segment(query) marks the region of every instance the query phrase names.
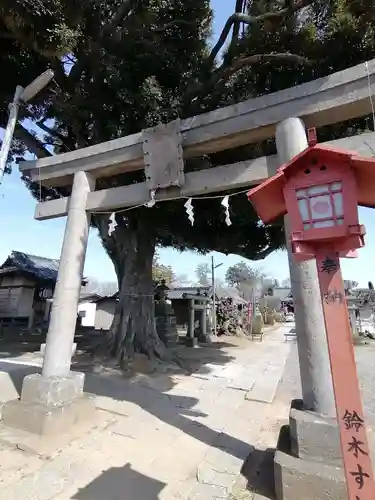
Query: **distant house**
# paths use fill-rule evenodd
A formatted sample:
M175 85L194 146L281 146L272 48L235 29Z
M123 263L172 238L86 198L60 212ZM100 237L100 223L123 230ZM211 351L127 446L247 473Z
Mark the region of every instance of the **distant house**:
M168 290L167 295L168 299L172 301L175 300L184 300L186 295L199 295L197 294L203 295L207 294L208 296L211 292L211 286L195 286L193 287L182 287L172 288Z
M109 330L112 324L115 312L116 305L118 301L118 293L114 294L115 295L102 297L96 294L81 294L80 301L78 307L78 315L80 318L80 322L82 327L92 328L96 330Z
M272 296L275 298L279 299L282 303L291 303L293 302L292 291L290 287L277 287L273 288L273 292Z
M93 327L95 323L96 307L96 301L101 299L102 297L95 293L89 293L81 292L78 307L78 315L80 319L81 326L86 327Z
M276 309L277 311L286 306L293 308L293 299L292 292L290 287L272 287L265 292L261 300L264 306L266 306L270 310Z
M13 321L17 321L27 324L29 328L36 324L40 324L48 320L50 308L58 272L59 260L32 255L16 251L12 251L10 255L0 267L0 321L4 322Z
M242 304L246 304L249 302L242 297L241 298L240 291L236 288L232 287L228 287L224 289L220 289L216 291L216 299L218 300L227 299L231 299L233 304L237 305Z

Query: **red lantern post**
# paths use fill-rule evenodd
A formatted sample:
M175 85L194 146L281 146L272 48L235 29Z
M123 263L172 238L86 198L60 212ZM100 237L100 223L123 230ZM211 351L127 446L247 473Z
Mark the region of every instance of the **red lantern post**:
M315 131L309 131L309 147L279 169L276 175L250 191L248 197L264 223L269 223L288 212L291 225L291 240L293 255L299 260L316 259L326 330L336 407L349 500L375 500L375 486L361 400L349 319L339 257L353 257L353 250L364 246L365 229L358 221L358 205L375 208L375 159L362 158L353 153L317 145Z

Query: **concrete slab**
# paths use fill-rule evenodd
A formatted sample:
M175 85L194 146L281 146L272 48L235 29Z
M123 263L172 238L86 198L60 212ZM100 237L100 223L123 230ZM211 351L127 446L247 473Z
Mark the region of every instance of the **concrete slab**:
M339 431L336 418L327 417L310 411L305 411L300 408L304 407L299 399L292 402L289 418L291 445L291 451L293 455L306 460L321 462L342 467L342 455Z
M189 500L208 500L223 499L227 499L230 492L228 488L220 486L208 484L203 484L197 483L197 485L191 490L186 498Z
M249 376L245 374L240 375L242 376L238 376L233 379L233 380L229 382L228 387L239 390L247 392L252 390L255 384L256 380L254 376L253 375Z
M199 465L197 472L197 479L200 484L216 485L222 487L230 489L234 486L237 478L237 472L233 473L227 472L217 471L215 467L207 462L204 462Z
M241 469L242 463L243 465L243 460L224 450L218 448L210 447L204 458L204 463L208 464L214 468L218 472L233 474L238 474Z
M71 486L78 481L83 485L87 485L108 467L104 462L108 459L108 455L103 454L103 439L112 451L112 465L118 457L115 441L111 440L107 430L108 420L114 417L104 414L103 422L86 433L77 436L77 440L72 440L70 444L58 452L46 457L36 463L29 454L29 464L20 470L15 472L8 482L8 477L2 477L2 485L0 491L0 500L54 500L61 493L60 499L66 500L76 498L77 489L73 487L73 491L70 496ZM101 460L96 459L101 454Z
M309 500L347 500L347 493L344 472L341 468L321 463L313 462L293 457L279 450L275 454L274 464L276 493L276 500L294 500L298 499Z
M207 363L201 368L192 374L192 378L197 378L210 380L214 378L220 378L228 380L231 380L239 375L244 368L240 365L235 363L229 363L225 366L214 364Z
M22 430L42 436L52 436L64 433L76 425L81 421L89 420L95 411L95 400L93 396L89 395L85 395L70 402L59 405L49 406L35 403L25 402L21 400L16 400L10 401L4 404L1 411L2 421L5 426L11 427Z
M161 454L151 462L149 469L154 477L167 483L178 481L186 481L195 477L197 465L203 460L207 450L207 444L186 434L182 434L179 438L169 445L164 451L161 460ZM151 441L150 446L153 446Z
M9 373L4 372L0 372L0 403L4 403L10 400L19 398L19 393L13 381L9 375Z
M289 353L289 349L284 349L284 352L279 353L279 356L268 364L261 375L253 385L250 391L245 396L247 400L256 401L267 403L272 403L274 399L278 385L283 374L287 358Z
M33 455L37 455L49 459L55 455L67 445L82 438L88 431L102 430L114 422L114 417L103 411L96 410L90 414L89 418L70 428L65 432L46 437L15 428L7 426L0 422L0 445L5 447L8 450L20 450ZM0 449L0 456L3 456Z

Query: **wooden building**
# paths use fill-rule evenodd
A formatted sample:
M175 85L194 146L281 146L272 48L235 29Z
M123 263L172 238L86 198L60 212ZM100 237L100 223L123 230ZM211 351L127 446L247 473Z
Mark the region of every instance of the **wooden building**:
M0 267L0 322L14 322L23 323L30 327L37 323L41 323L48 318L50 305L57 277L59 261L57 260L31 255L21 252L13 251L10 255Z
M0 320L1 324L14 323L30 328L48 323L52 299L57 278L59 264L59 260L32 255L17 251L12 251L10 255L0 267ZM83 280L84 286L87 280Z

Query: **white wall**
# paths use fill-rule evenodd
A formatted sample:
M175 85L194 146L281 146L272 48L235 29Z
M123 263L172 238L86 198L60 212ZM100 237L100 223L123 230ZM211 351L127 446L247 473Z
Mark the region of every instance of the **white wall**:
M95 324L95 330L104 330L108 331L111 327L113 321L116 305L116 301L112 299L107 300L99 301L96 313Z
M96 308L97 304L95 303L87 302L83 302L78 305L78 313L80 314L81 318L81 322L82 326L87 327L94 327L95 325Z

